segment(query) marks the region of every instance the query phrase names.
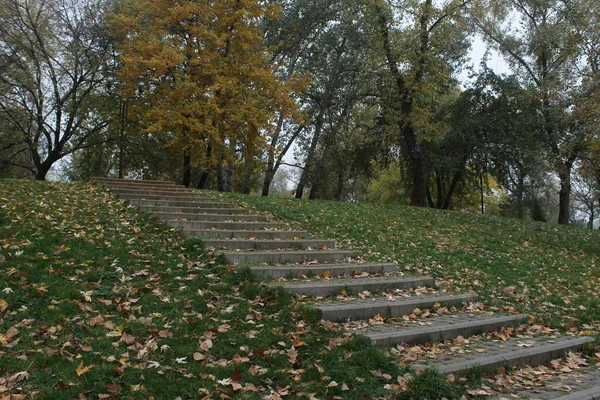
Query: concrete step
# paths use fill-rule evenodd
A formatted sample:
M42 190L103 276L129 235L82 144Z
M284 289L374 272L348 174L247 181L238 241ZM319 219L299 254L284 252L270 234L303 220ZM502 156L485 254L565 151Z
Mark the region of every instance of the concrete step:
M185 229L210 229L233 230L277 230L288 229L287 225L282 223L268 222L244 222L212 221L195 221L173 220L165 220L165 222L168 226Z
M288 249L335 249L335 242L332 240L285 240L272 240L250 239L226 240L228 239L204 239L203 242L206 248L244 249L265 250Z
M210 199L211 201L215 201L214 199L200 192L173 190L144 190L122 189L116 189L111 187L107 189L114 194L122 198L146 198L150 199L159 198L165 198L170 199L171 197L201 199Z
M560 358L569 351L576 351L581 349L587 344L591 344L595 342L594 338L588 337L552 336L542 336L533 338L512 338L502 342L483 340L472 341L469 345L470 352L462 354L438 354L437 358L424 364L411 365L415 368L422 368L426 366L435 367L441 374L465 374L474 369L486 371L493 371L499 368L510 368L522 365L534 366Z
M322 297L339 294L344 290L350 293L358 293L366 290L371 291L385 291L389 289L407 289L434 285L434 279L430 277L374 277L372 278L351 278L305 282L287 282L289 283L274 282L268 285L275 287L281 287L287 292L292 294L316 297Z
M244 222L255 222L268 221L267 217L263 215L230 214L218 214L196 213L184 213L162 212L153 212L152 215L158 218L166 220L176 220L199 221Z
M397 324L387 324L374 326L362 332L368 340L378 345L389 347L402 343L413 344L420 344L453 339L459 336L467 337L484 333L500 330L504 327L514 326L525 322L527 315L522 314L512 315L483 315L460 313L459 314L445 315L427 318L420 321L401 322Z
M588 389L579 391L563 396L554 399L557 400L600 400L600 383L599 385Z
M217 201L207 196L197 194L199 195L185 194L179 195L175 194L169 195L156 195L152 194L148 195L144 194L134 194L122 192L123 193L115 193L120 199L133 200L144 200L167 201L167 202L174 201L184 201L198 203L211 203Z
M168 213L177 215L181 214L185 215L188 214L197 214L201 215L206 214L217 215L248 215L251 210L240 208L230 208L226 207L210 208L204 207L203 205L199 205L191 207L171 206L140 205L138 206L141 211L154 214L161 213L169 214ZM179 217L169 218L172 219L176 219Z
M321 264L293 265L266 267L252 267L251 270L254 275L263 278L280 278L304 276L316 276L328 273L331 277L345 275L366 273L375 273L394 272L398 269L395 264L389 264L355 263L353 264Z
M115 184L137 186L137 187L144 186L156 186L179 187L185 187L182 185L177 185L173 182L169 181L155 180L137 180L129 179L109 178L97 177L93 177L89 180L96 183L106 185Z
M269 240L280 239L282 240L298 238L305 238L309 235L306 231L270 230L224 230L202 229L180 229L180 235L184 237L198 237L202 239L221 239L225 238L236 239L262 239Z
M326 262L339 260L343 260L350 257L357 257L362 253L357 251L327 250L310 251L306 250L300 251L287 251L258 252L236 252L228 251L224 252L226 256L231 263L242 264L278 264L293 263L310 262L314 261L319 262Z
M197 189L187 188L183 186L177 185L137 185L117 183L111 183L103 185L103 186L112 191L121 191L144 192L159 192L182 193L204 193Z
M162 200L153 200L133 199L129 199L125 201L127 201L131 204L138 207L153 207L156 209L164 207L171 207L194 208L192 207L201 208L232 208L233 204L215 201L200 201Z
M436 302L448 307L460 305L477 299L477 293L470 293L466 294L453 294L431 295L413 296L395 300L390 300L379 298L348 302L337 302L320 304L315 306L321 313L321 319L337 322L342 322L349 319L352 320L369 319L377 315L384 317L399 317L410 314L417 308L424 310L433 308Z
M600 400L600 365L591 365L587 367L575 368L570 371L560 371L560 375L548 376L544 379L526 386L525 385L515 388L506 388L515 393L504 394L494 397L488 400L513 400L517 399L564 400Z

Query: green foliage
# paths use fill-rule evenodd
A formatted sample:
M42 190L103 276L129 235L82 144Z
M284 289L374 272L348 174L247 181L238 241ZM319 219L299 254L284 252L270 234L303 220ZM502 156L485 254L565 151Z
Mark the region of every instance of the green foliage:
M448 399L457 399L460 397L457 389L453 384L449 382L447 376L444 375L432 369L427 368L419 373L412 373L404 377L408 383L407 384L408 389L399 399L407 399L432 400L445 398Z
M547 222L544 211L540 201L537 197L532 200L531 209L531 217L533 221L546 222Z
M408 200L405 188L406 187L406 183L404 179L404 173L398 164L394 164L385 169L380 171L378 177L372 180L369 186L368 193L368 199L376 203L393 204L407 204Z

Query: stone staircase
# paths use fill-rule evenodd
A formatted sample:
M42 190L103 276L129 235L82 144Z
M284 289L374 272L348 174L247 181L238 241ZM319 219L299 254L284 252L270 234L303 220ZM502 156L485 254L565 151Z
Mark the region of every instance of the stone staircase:
M267 216L250 214L248 210L212 198L197 191L161 181L141 181L95 178L95 182L105 187L118 197L163 220L166 225L175 228L185 237L193 236L201 239L207 248L222 251L231 263L248 265L253 274L268 281L270 286L279 287L318 309L324 322L360 333L368 340L378 345L390 347L392 352L405 357L415 369L431 366L446 374L461 375L473 370L496 371L523 365L534 366L559 358L571 351L577 351L594 342L593 338L554 334L529 335L518 329L527 324L528 315L490 312L477 301L477 293L449 293L437 287L432 277L403 276L394 264L364 262L360 257L360 252L337 249L333 240L312 240L307 232L291 230L285 223L271 221ZM600 399L587 394L600 393L600 380L590 380L590 384L573 393L573 399ZM432 343L435 350L433 356L415 346ZM535 393L524 392L509 398L537 398ZM552 393L543 398L562 398L563 393Z

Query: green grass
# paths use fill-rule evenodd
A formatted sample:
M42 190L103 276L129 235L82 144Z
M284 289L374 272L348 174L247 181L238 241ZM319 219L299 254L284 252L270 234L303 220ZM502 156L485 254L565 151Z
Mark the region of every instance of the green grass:
M530 313L555 328L597 332L600 327L600 232L580 228L474 214L397 206L272 198L221 193L220 196L261 212L266 212L291 223L294 228L308 230L315 237L336 239L339 245L362 250L366 258L373 261L392 261L398 263L400 269L412 274L428 274L444 281L445 286L454 291L476 290L488 304L500 308Z
M95 398L170 399L179 396L184 399L229 397L260 399L276 394L290 398L341 398L352 399L420 396L409 389L400 393L395 381L407 373L383 350L364 343L361 339L320 325L315 313L280 291L271 291L253 281L247 269L233 269L223 264L222 258L207 253L198 240L181 240L176 233L153 219L137 213L98 188L84 184L69 184L0 180L0 397L47 399ZM448 389L444 378L428 375L411 381L416 388L426 380L440 385L433 398L458 396L455 388Z

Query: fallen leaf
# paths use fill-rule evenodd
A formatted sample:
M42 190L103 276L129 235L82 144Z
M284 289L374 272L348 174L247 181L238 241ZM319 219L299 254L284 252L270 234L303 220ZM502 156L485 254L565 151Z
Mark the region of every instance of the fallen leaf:
M83 362L82 360L77 368L76 367L76 372L77 376L81 376L86 373L90 371L93 367L93 365L83 367Z
M213 346L213 342L209 339L208 339L200 343L200 349L206 352L206 351L210 350Z

